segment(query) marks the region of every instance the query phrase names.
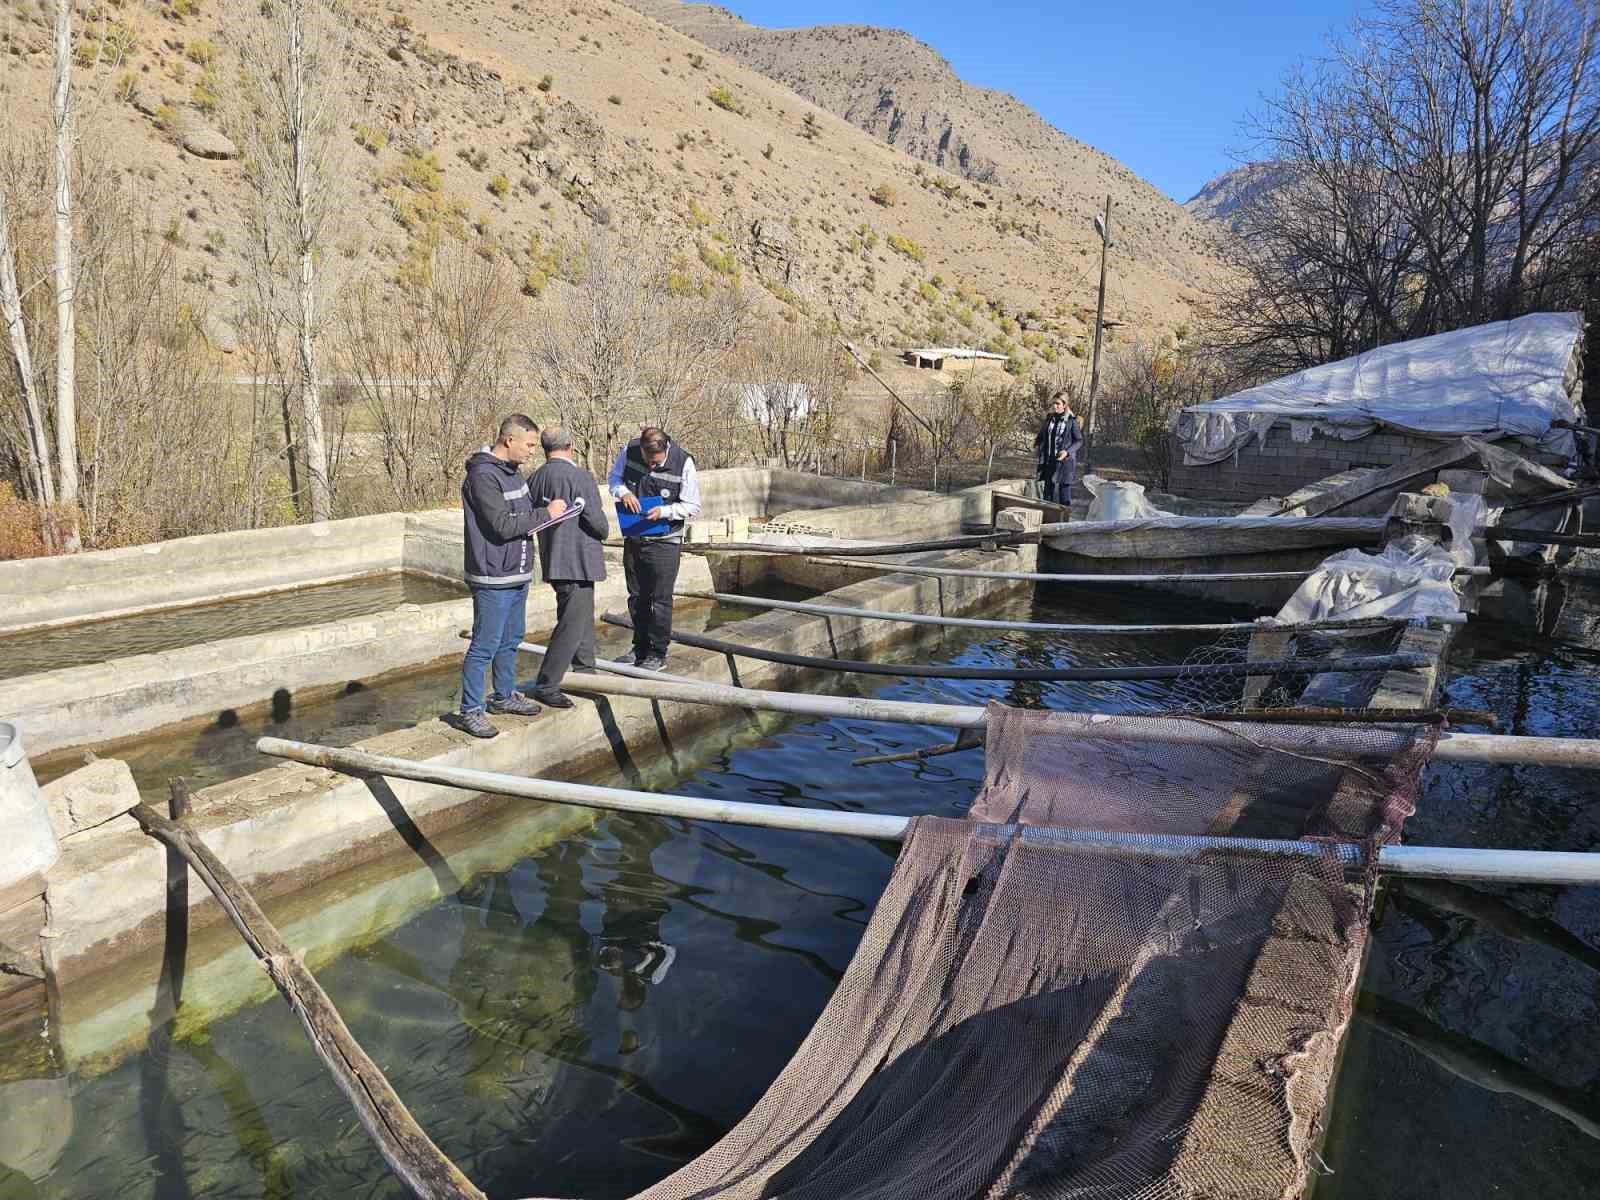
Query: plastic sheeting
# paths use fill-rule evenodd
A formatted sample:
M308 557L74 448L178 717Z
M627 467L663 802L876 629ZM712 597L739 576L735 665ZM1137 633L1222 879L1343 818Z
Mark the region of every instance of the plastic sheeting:
M1147 499L1143 485L1131 482L1108 480L1090 473L1080 481L1092 498L1085 519L1091 522L1104 521L1143 520L1177 515L1156 507Z
M1280 622L1290 623L1374 617L1398 617L1413 618L1454 615L1460 611L1459 597L1452 583L1458 560L1437 543L1418 535L1410 535L1390 544L1377 554L1352 549L1330 556L1303 583L1277 615Z
M1308 440L1313 432L1353 441L1384 425L1425 436L1447 437L1498 432L1510 434L1549 453L1570 454L1574 446L1571 432L1551 429L1552 420L1577 420L1571 385L1574 354L1585 325L1579 313L1540 313L1382 347L1354 357L1313 368L1182 411L1176 428L1188 465L1213 463L1231 456L1280 420L1288 421L1296 440Z

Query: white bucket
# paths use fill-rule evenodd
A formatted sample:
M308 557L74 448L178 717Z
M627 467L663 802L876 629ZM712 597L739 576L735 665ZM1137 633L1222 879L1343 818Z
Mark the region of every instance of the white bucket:
M46 805L23 747L20 729L13 723L0 721L0 835L6 851L0 857L0 890L34 874L43 875L59 858L59 848Z

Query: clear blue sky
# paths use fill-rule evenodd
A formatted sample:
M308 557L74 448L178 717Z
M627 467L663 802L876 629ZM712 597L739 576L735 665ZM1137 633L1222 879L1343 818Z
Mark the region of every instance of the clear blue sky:
M1247 148L1238 122L1295 61L1322 53L1328 32L1348 27L1359 0L1088 0L855 0L716 0L752 23L777 27L845 22L902 28L940 51L965 80L1012 93L1066 132L1111 154L1178 201L1186 200L1208 180L1235 165L1229 151Z

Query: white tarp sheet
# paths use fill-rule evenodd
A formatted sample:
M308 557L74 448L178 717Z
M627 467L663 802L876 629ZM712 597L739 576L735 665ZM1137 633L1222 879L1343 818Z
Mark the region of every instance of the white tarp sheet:
M1080 481L1092 498L1085 519L1090 522L1107 521L1142 520L1177 515L1157 508L1146 497L1143 485L1132 482L1108 480L1095 474L1088 474Z
M1458 561L1434 541L1412 534L1388 545L1377 555L1354 549L1330 556L1306 580L1277 614L1277 621L1290 623L1382 617L1415 617L1456 615L1460 610L1460 599L1452 583Z
M1176 425L1187 466L1216 462L1231 456L1280 420L1287 421L1296 440L1307 441L1314 432L1350 441L1365 436L1381 425L1438 438L1504 432L1556 455L1572 452L1572 434L1550 428L1552 420L1577 420L1572 394L1574 351L1585 329L1581 313L1539 313L1378 348L1363 354L1306 370L1232 395L1183 410Z

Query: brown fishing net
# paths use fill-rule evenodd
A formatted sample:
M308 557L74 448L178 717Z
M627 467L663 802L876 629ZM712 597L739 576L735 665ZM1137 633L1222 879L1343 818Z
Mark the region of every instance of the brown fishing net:
M1289 1197L1303 1188L1339 1035L1347 1018L1370 907L1370 879L1351 879L1326 840L1304 856L1269 856L1241 846L1185 852L1168 837L1144 837L1119 853L1079 847L1050 826L1148 835L1235 834L1375 843L1395 836L1413 804L1418 774L1432 747L1433 733L1376 728L1315 730L1316 750L1264 750L1265 727L1130 716L1092 721L1068 715L990 708L988 780L969 821L923 818L914 822L894 873L843 981L799 1052L748 1116L707 1153L642 1195L657 1200L694 1197L895 1198L966 1200L973 1197ZM1117 736L1151 724L1175 740L1148 743Z

